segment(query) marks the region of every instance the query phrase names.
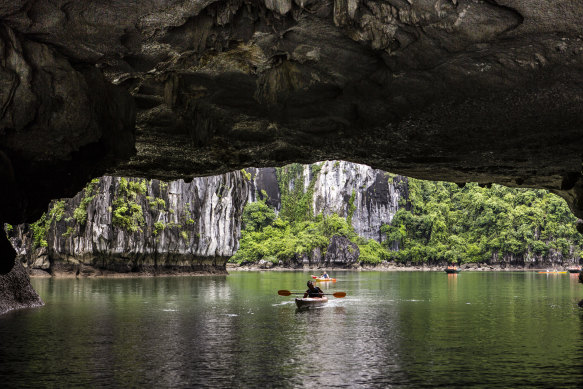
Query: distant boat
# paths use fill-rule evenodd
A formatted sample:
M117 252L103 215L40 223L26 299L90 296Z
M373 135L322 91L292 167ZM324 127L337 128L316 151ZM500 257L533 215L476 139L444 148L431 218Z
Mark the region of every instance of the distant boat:
M445 269L445 272L449 274L456 274L462 271L460 270L462 269L455 267L449 267Z
M311 277L317 281L321 281L325 282L328 281L332 282L336 282L336 278L327 278L319 277L312 275Z
M538 274L567 274L567 271L552 271L546 270L548 271L539 271Z

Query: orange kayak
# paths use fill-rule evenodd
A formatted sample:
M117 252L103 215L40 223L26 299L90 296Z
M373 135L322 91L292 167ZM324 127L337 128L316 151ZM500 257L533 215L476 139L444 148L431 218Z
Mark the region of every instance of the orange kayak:
M311 277L317 281L325 282L327 281L332 282L336 282L336 279L334 278L322 278L315 276L313 276Z
M568 272L566 271L539 271L538 274L565 274Z

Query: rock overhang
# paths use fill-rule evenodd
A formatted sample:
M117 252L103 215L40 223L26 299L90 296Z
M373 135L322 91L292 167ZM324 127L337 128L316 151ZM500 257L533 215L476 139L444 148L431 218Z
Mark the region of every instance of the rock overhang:
M571 1L515 0L386 0L322 0L135 1L84 2L11 0L0 2L2 52L0 129L3 190L1 220L12 223L34 220L51 198L68 196L80 189L88 179L104 173L170 179L215 174L251 166L262 167L330 159L343 159L418 178L545 188L564 196L577 216L583 216L583 180L581 176L583 119L583 4Z

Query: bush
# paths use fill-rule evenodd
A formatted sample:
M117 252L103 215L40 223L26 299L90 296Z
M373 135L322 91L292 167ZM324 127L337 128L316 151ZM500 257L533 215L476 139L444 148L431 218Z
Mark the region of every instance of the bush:
M359 260L361 263L372 264L378 264L384 261L391 259L391 256L387 249L383 247L380 243L370 238L365 244L360 244L358 245L360 252Z

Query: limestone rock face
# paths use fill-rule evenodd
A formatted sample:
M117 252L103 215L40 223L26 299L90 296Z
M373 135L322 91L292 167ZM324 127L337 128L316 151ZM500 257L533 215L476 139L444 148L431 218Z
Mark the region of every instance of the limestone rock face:
M120 272L145 271L224 271L226 261L238 250L243 209L246 203L262 200L279 212L282 206L281 183L275 168L244 169L244 170L222 175L194 179L189 183L179 180L167 183L156 180L125 179L106 176L94 181L73 198L52 202L45 220L48 230L45 247L37 247L32 226L24 224L13 227L9 234L19 262L31 269L41 269L55 274L62 273L92 275L106 270ZM349 218L357 234L381 241L381 226L389 223L407 194L407 181L405 177L390 175L366 166L340 161L328 161L310 165L300 165L299 173L290 183L292 191L296 184L301 193L310 189L313 216L336 214ZM301 267L305 264L343 266L355 263L358 257L358 247L335 237L330 244L331 254L323 255L318 249L286 265ZM272 266L272 262L263 262L260 267Z
M302 166L301 172L290 181L288 190L292 192L297 184L305 194L310 187L312 195L311 203L313 216L320 214L327 216L335 213L342 217L349 219L357 234L368 239L382 240L382 235L380 229L382 225L389 224L399 208L399 200L406 201L408 197L408 182L406 177L390 174L367 166L344 161L324 161L312 165L308 164ZM276 169L272 168L246 169L251 178L250 202L265 199L266 203L277 211L281 209L282 194L280 186L285 184L278 180ZM312 173L317 170L317 174Z
M313 209L315 214L329 215L335 213L345 217L349 216L356 233L364 238L382 241L382 237L380 229L382 225L389 224L399 207L399 202L402 198L405 202L408 196L406 177L393 175L363 165L340 161L325 161L322 166L314 187Z
M327 249L325 257L326 263L330 265L347 265L356 264L360 253L358 245L349 241L346 237L340 236L333 236Z
M98 269L120 272L143 271L166 271L171 270L216 272L225 269L226 260L237 250L241 221L241 214L248 195L248 183L239 172L197 179L189 183L179 180L167 183L137 179L128 180L106 176L71 199L64 200L59 207L54 202L46 248L34 249L28 226L18 226L12 234L19 260L29 267L57 272L78 273L88 266ZM141 186L144 192L137 193L131 190L132 185Z
M249 168L244 170L251 176L248 202L254 202L260 200L265 200L266 204L278 212L281 208L281 194L276 171L275 168Z

